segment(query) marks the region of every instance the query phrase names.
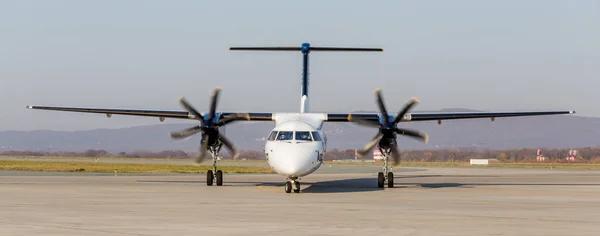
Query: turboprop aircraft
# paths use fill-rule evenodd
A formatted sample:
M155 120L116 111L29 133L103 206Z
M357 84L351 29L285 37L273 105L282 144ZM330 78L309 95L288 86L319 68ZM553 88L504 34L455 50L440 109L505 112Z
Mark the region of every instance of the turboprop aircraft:
M232 152L235 160L239 153L230 140L219 132L220 128L232 122L243 121L275 121L275 126L269 134L265 144L265 156L269 166L279 174L286 177L285 192L300 192L300 178L309 175L318 169L323 163L328 139L322 129L324 122L352 122L377 129L377 135L358 152L359 156L365 156L377 147L384 156L383 170L378 173L377 186L382 189L387 180L387 187L393 187L393 171L388 162L393 161L396 167L400 161L400 154L397 148L397 135L405 135L428 143L428 135L418 131L397 127L400 122L437 121L440 125L442 120L480 118L490 118L505 117L571 114L576 113L572 111L489 112L455 112L409 113L412 107L418 103L419 99L413 98L396 114L388 114L380 89L375 90L376 102L380 113L315 113L309 111L308 88L308 60L310 51L347 51L382 52L382 48L313 47L308 43L304 43L299 47L233 47L229 50L280 51L300 51L303 56L302 78L300 102L300 111L296 113L277 112L269 113L247 112L216 112L220 88L214 89L208 113L201 113L182 97L178 100L185 111L86 108L38 106L26 106L31 109L107 114L109 118L113 115L127 115L157 117L163 122L166 118L181 119L196 119L199 125L177 132L170 133L172 139L182 139L201 132L201 145L197 163L203 160L207 151L212 155L213 169L207 171L207 185L212 186L214 180L219 187L223 182L223 174L217 167L218 155L223 145Z

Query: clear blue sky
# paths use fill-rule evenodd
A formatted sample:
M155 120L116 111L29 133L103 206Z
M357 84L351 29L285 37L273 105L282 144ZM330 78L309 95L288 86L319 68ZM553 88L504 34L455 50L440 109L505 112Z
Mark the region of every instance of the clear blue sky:
M301 53L255 52L228 52L229 46L298 46L304 42L322 46L368 46L384 48L384 53L311 53L310 97L312 110L340 112L376 109L373 92L376 87L382 87L389 110L397 110L412 96L420 97L421 103L416 109L467 108L485 110L519 110L574 109L582 116L600 116L600 2L591 0L469 1L229 1L116 1L3 0L0 6L0 130L30 130L35 129L72 130L120 127L159 123L155 118L117 116L107 120L104 115L27 110L25 105L35 105L128 108L180 109L178 98L185 95L198 109L207 110L210 91L217 86L223 87L220 111L270 111L295 112L299 110Z

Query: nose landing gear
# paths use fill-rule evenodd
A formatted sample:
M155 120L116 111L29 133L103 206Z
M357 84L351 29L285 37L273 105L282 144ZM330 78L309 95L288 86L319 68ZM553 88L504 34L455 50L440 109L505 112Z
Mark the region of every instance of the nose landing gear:
M284 187L285 187L285 192L287 193L291 193L291 191L294 191L294 193L299 193L300 191L300 183L297 178L292 178L288 180L287 180Z

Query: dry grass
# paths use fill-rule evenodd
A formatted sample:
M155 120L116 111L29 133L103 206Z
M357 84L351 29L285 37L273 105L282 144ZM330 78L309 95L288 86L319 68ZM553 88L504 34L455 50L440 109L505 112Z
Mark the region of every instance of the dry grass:
M208 165L176 164L117 163L95 162L69 161L48 161L26 160L32 158L40 158L47 159L57 158L66 159L83 157L54 157L18 157L24 160L0 160L0 170L31 171L62 172L83 172L114 173L115 169L120 173L196 173L205 172L213 167ZM497 163L499 164L481 165L476 167L500 167L523 168L560 168L583 169L600 169L600 164L562 163ZM226 173L275 173L270 167L245 166L224 166L220 165L219 169ZM473 166L466 162L401 162L400 167L420 166L425 167L466 167ZM339 162L327 161L326 164L350 165L382 165L382 162ZM115 160L132 159L130 158L118 158L101 158L104 160ZM168 158L158 158L148 159L144 158L144 160L173 160ZM247 161L233 161L236 162L265 162L262 160L249 160Z
M62 161L58 162L50 161L38 161L20 160L16 161L10 160L0 160L0 170L25 171L60 172L85 172L108 173L114 173L116 168L119 173L203 173L212 168L212 166L202 165L189 165L167 164L145 164L123 163L109 163L87 162L70 162ZM275 173L268 167L227 166L218 166L218 169L226 173Z
M143 158L121 157L99 157L77 156L0 156L1 157L15 158L22 159L61 159L65 160L72 159L74 160L87 159L93 160L97 158L99 159L106 160L148 160L157 161L178 160L191 160L194 158Z
M491 164L487 166L494 167L500 167L523 168L559 168L580 169L600 169L600 164L587 164L575 163L571 164L559 163L542 163L538 164L530 163L501 163L497 164Z
M442 167L447 166L470 166L470 164L465 162L402 162L401 161L400 166L438 166ZM342 162L326 161L325 164L334 164L353 165L383 165L383 162ZM392 164L393 166L393 163L389 163Z
M70 159L75 160L88 159L93 160L97 158L103 160L129 160L138 161L136 160L145 161L161 161L184 160L189 160L190 162L194 159L193 157L189 158L170 157L160 158L144 158L122 157L99 157L77 156L0 156L1 157L13 158L24 159L61 159L66 160ZM228 162L243 162L241 163L265 162L265 160L233 160L227 159L221 161Z
M503 163L484 165L472 165L468 162L401 162L400 166L403 167L411 166L436 167L467 167L471 166L475 167L500 167L523 168L561 168L584 169L600 169L600 164L571 163ZM382 165L384 162L338 162L328 161L327 164L359 165Z

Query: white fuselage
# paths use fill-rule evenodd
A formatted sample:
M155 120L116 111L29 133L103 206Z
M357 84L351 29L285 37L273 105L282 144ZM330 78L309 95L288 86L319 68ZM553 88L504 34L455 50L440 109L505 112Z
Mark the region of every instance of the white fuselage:
M325 152L326 142L326 137L322 130L322 120L318 118L318 114L294 113L290 114L282 114L276 119L277 124L273 130L268 135L265 146L265 151L267 162L274 171L289 178L297 178L305 176L314 172L322 165Z

